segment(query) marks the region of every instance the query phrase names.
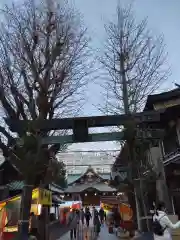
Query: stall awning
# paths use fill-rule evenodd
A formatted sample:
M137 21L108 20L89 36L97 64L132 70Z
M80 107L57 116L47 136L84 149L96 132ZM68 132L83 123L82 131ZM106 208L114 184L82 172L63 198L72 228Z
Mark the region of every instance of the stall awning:
M53 195L52 198L52 203L56 204L60 204L65 203L63 200L56 195Z

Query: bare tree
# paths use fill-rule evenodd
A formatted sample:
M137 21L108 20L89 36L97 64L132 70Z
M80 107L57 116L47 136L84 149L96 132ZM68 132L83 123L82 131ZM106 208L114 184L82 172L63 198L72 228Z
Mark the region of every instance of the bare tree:
M137 22L134 16L131 6L124 8L118 5L117 10L117 17L116 22L109 22L105 27L107 39L104 49L104 56L100 59L106 71L106 77L105 84L103 84L103 95L105 96L106 108L105 110L112 114L125 112L125 108L131 112L136 112L142 109L148 95L152 93L162 84L166 81L169 74L169 69L167 69L166 60L166 53L164 49L163 37L154 37L148 29L147 24L147 20L145 19L140 22Z
M87 85L88 76L92 70L92 65L88 59L89 55L88 41L86 30L83 26L77 12L73 9L69 7L65 1L43 1L25 0L23 3L6 6L1 12L2 21L0 31L0 90L1 116L15 120L38 120L51 119L55 117L62 117L77 114L81 105L83 88ZM53 133L46 131L40 131L31 127L27 131L19 131L15 134L10 131L7 124L3 123L3 117L0 129L0 146L6 159L12 162L23 176L25 182L25 186L23 190L19 229L20 233L20 239L26 239L28 230L28 223L31 200L32 190L35 185L43 184L45 179L50 182L53 181L55 175L53 166L56 160L55 155L63 147L59 144L53 145L41 145L40 142L41 137L48 136ZM20 141L15 141L17 137Z
M164 48L163 36L154 37L148 29L147 23L147 19L145 19L140 22L137 21L133 13L131 5L126 8L124 8L119 5L117 8L117 17L115 22L111 21L105 27L107 38L104 49L104 54L100 60L106 71L105 81L102 85L105 105L99 107L102 111L111 114L119 114L123 113L127 114L137 112L143 109L147 96L151 94L156 90L166 81L169 74L169 70L167 67L166 57L167 55ZM129 147L130 163L134 177L141 180L142 176L141 175L146 171L153 168L147 161L143 165L143 170L140 163L144 156L139 157L136 151L139 145L139 144L134 137L134 131L136 126L132 123L127 123L127 130L126 135L129 135L127 139L127 143ZM136 187L134 184L135 193L139 192L141 196L141 202L145 213L147 211L145 204L142 191L144 182L141 181Z

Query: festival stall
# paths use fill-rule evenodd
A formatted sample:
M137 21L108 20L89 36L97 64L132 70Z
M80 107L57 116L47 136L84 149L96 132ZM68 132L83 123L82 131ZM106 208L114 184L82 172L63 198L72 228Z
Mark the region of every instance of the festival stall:
M107 217L107 221L108 225L112 220L113 216L113 209L117 209L118 208L121 218L120 225L121 228L127 231L132 231L133 227L133 213L132 209L130 205L126 203L120 202L117 199L113 201L112 200L113 204L112 204L107 201L101 202L101 206L104 210L106 213Z
M74 209L78 209L80 210L82 206L82 202L80 201L68 201L66 202L62 204L61 203L59 208L60 214L60 221L62 224L66 224L67 223L67 219L69 215L73 208Z
M120 203L119 206L119 211L121 216L121 220L122 219L120 224L121 228L125 230L130 232L132 231L134 226L132 225L134 225L133 222L133 213L132 209L130 205L124 203Z
M15 236L17 232L19 216L20 213L21 195L20 195L13 197L0 202L0 229L1 239L5 240L10 239ZM41 213L42 206L51 206L52 204L52 195L51 191L43 189L37 188L38 189L34 189L32 193L32 197L31 212L34 212L35 215L40 215Z
M114 204L106 203L101 202L100 207L103 208L103 209L106 213L107 214L110 212L112 212L113 208L118 207L118 204Z

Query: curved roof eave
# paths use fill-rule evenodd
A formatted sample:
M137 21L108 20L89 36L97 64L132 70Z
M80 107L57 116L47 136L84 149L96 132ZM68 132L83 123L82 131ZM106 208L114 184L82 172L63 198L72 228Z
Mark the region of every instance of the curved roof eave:
M80 175L77 179L67 185L70 186L75 183L75 182L79 180L85 175L89 172L87 171L92 171L94 174L95 175L99 177L103 180L105 180L98 174L97 174L91 166L89 166L84 173Z
M174 89L170 91L164 92L158 94L148 95L146 103L144 109L144 111L151 110L153 109L153 104L157 102L166 101L168 101L170 99L180 97L180 89L178 88Z
M79 193L89 189L95 189L96 191L103 192L115 192L118 190L114 188L113 188L108 185L104 183L99 183L97 184L83 184L80 186L69 186L65 191L65 193Z

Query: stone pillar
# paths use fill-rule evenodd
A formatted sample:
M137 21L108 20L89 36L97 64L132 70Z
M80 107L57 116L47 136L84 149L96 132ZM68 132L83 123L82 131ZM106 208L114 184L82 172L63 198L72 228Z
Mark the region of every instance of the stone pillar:
M157 195L156 199L165 202L169 213L172 213L173 211L172 203L169 194L169 190L167 185L166 180L165 172L163 162L163 150L162 143L160 143L158 147L152 147L150 150L151 157L156 171L159 175L160 172L160 175L156 181L156 189Z

